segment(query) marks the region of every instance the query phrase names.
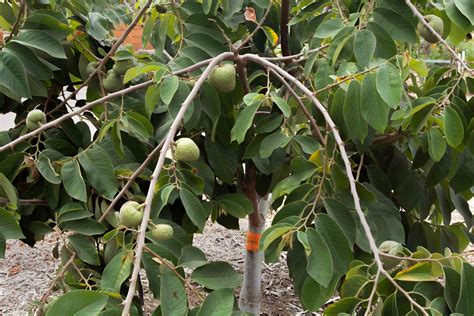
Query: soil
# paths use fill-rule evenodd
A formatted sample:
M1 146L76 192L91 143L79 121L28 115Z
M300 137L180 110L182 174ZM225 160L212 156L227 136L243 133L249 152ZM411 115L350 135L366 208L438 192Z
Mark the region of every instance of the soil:
M6 259L0 261L0 315L29 315L34 305L34 301L39 300L46 291L55 275L58 264L57 260L52 256L52 250L60 237L57 233L49 235L42 241L31 247L19 241L9 240L6 247ZM285 254L281 255L280 261L272 264L264 264L263 272L262 297L262 315L320 315L315 313L305 313L295 296L291 280L288 276ZM244 230L247 226L246 220L241 220L241 231L233 230L228 230L217 224L208 223L205 228L204 234L196 235L194 245L204 251L209 260L216 261L220 260L228 262L241 274L244 261L244 251L245 239ZM196 293L205 294L204 290L197 284L192 283L187 286L187 290L191 306L199 304L200 299ZM147 290L147 283L144 279L145 297L148 312L153 310L158 304ZM464 254L470 262L474 264L474 246L470 245ZM463 219L458 214L453 216L454 221L459 221ZM469 204L474 210L474 200Z

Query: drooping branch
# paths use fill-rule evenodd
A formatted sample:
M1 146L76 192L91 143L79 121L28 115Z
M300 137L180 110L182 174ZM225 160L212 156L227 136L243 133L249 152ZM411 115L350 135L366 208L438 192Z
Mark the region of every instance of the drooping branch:
M289 44L288 35L289 37L289 29L288 25L289 19L290 4L290 0L282 0L281 8L280 29L280 41L282 53L283 56L288 56L290 55Z
M405 296L410 303L421 311L423 315L429 316L428 314L421 305L414 300L391 276L384 268L380 256L379 251L374 238L371 232L370 227L361 208L360 199L356 187L356 181L352 172L352 167L347 153L337 127L326 109L308 88L297 79L286 71L257 55L247 54L241 57L255 62L267 68L270 68L274 70L287 80L299 88L303 93L307 95L318 109L323 115L333 134L341 155L345 167L356 212L363 229L378 268L383 275Z
M152 0L148 0L140 10L137 15L124 32L121 36L114 44L110 50L105 57L104 57L96 68L82 84L69 95L57 106L47 113L48 114L54 113L56 111L61 108L79 92L83 88L88 85L91 80L104 68L106 64L115 53L118 49L120 45L124 42L130 33L138 23L147 10L150 6L153 1Z
M145 206L143 214L143 218L139 228L136 244L134 265L131 277L129 288L124 304L123 316L128 316L134 295L140 269L143 250L145 243L145 235L150 215L152 202L154 197L156 184L164 164L166 153L170 146L181 124L183 117L192 101L196 96L200 88L210 74L213 68L220 62L226 60L233 59L235 54L228 52L227 53L223 53L213 58L183 103L167 134L151 179L145 202Z
M48 205L47 201L38 199L19 199L18 201L18 205L28 206L31 205L41 205L46 206ZM4 198L0 198L0 205L5 205L9 203L11 202L8 199Z
M325 141L314 118L308 110L304 104L301 99L287 81L274 70L270 68L270 72L281 81L296 100L299 106L303 113L308 119L311 126L311 130L314 138L316 138L321 145L325 147Z
M73 111L63 115L60 117L43 125L37 129L30 132L0 147L0 152L1 152L9 148L12 149L18 144L31 138L48 129L56 126L66 120L74 116L77 116L95 106L103 103L116 97L123 96L133 92L147 87L153 84L154 80L150 80L124 89L107 95L101 98L87 104L82 107L78 108ZM207 59L186 68L174 72L170 75L180 75L194 71L208 64L213 59Z
M148 165L154 158L158 154L164 143L163 139L154 149L143 162L134 172L128 180L126 184L122 187L121 191L117 194L110 204L106 210L99 219L98 222L101 223L108 215L112 211L114 207L120 199L128 190L135 180L145 169Z
M405 2L414 14L424 26L428 28L442 44L446 47L453 57L455 59L460 63L461 67L465 68L471 75L473 74L473 70L469 68L465 61L461 59L457 53L442 37L425 19L424 17L417 9L412 3L410 0L405 0Z

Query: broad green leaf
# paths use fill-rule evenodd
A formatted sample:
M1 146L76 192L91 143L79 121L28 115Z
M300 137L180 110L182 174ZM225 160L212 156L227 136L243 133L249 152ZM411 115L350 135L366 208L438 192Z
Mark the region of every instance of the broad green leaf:
M344 315L343 313L347 313L345 315L351 315L353 314L356 307L360 304L361 300L360 298L354 297L348 297L340 300L328 306L325 310L323 314L323 315L327 316L336 315Z
M288 118L291 114L291 110L287 102L276 94L275 92L271 92L271 98L273 102L275 102L278 107L282 112L284 116Z
M383 63L380 67L376 77L376 83L377 91L385 102L387 104L392 108L396 108L400 103L403 90L403 84L398 70L395 66L390 63Z
M112 162L107 153L99 146L95 146L83 151L78 156L79 161L86 174L88 180L92 187L96 188L97 193L109 199L113 199L115 194L118 190L118 186L114 171Z
M165 104L169 105L174 96L178 89L179 85L180 82L178 77L176 76L167 76L163 81L160 86L160 95L161 99Z
M443 266L444 276L444 284L445 282L444 291L444 295L447 304L452 311L454 311L456 307L457 302L459 301L460 293L461 275L455 269L448 266Z
M101 41L105 39L108 33L108 28L109 28L107 19L101 14L97 12L90 12L88 15L88 20L86 24L86 29L87 33L97 40Z
M411 57L408 64L410 69L415 71L416 72L422 77L426 77L428 74L429 70L424 61L415 59Z
M33 77L39 80L47 80L52 78L53 74L51 70L45 63L40 60L34 51L26 46L11 41L4 47L3 52L7 52L17 57L23 65L25 71Z
M86 263L98 266L100 263L99 257L96 246L94 240L86 236L78 234L73 234L68 237L68 239L74 248L79 258Z
M271 243L283 235L289 232L293 227L285 223L281 223L274 225L265 230L260 239L260 246L259 246L261 251L265 251L270 245Z
M253 207L250 201L245 195L236 193L231 193L225 194L219 196L216 200L218 203L219 207L223 209L226 213L239 218L245 218L249 214L253 212Z
M79 164L76 159L67 162L62 166L61 171L61 176L66 192L72 197L83 202L87 202L87 195L85 183L80 170Z
M372 58L375 51L376 45L376 37L369 29L365 29L357 33L356 33L354 41L354 54L357 61L360 67L364 68L368 66L370 61Z
M2 173L0 173L0 195L2 195L8 199L10 203L18 205L18 196L16 188L13 185L7 177Z
M390 35L394 39L398 41L406 42L411 43L416 43L418 37L417 37L415 29L408 19L393 10L381 7L377 7L374 11L374 19L376 23L384 28Z
M417 282L436 281L436 277L432 275L432 267L430 262L420 262L403 270L398 272L394 277L396 280L405 281Z
M351 248L340 226L326 214L319 214L315 221L315 228L318 233L320 233L330 250L332 258L334 275L340 276L346 273L349 267L350 262L353 260L353 256Z
M55 301L51 305L47 311L45 316L63 316L65 311L72 315L98 315L101 310L105 307L109 298L107 295L96 291L82 290L74 290L61 296Z
M1 239L20 239L25 238L20 227L18 222L13 213L4 209L0 207L0 233L2 234Z
M210 293L206 298L198 312L196 316L224 316L231 315L233 310L234 300L234 295L232 289L220 289Z
M307 267L306 268L308 273L313 279L324 287L328 287L331 281L333 273L333 263L330 250L327 244L321 235L314 229L310 228L306 230L306 235L309 246L309 253L307 253L308 259Z
M215 144L207 136L205 142L205 147L209 163L213 169L215 176L227 183L233 183L235 173L237 169L238 163L235 151L230 147L225 146L216 140Z
M353 80L349 85L347 93L345 97L343 108L343 115L346 126L348 131L350 131L349 136L350 137L359 141L363 143L368 134L368 128L367 124L362 115L361 110L361 99L360 95L361 91L361 85L358 80Z
M279 39L277 34L271 27L267 26L262 26L262 30L263 30L269 42L272 47L276 47L278 43Z
M63 231L72 231L83 234L89 236L98 235L103 234L106 230L105 226L90 218L86 218L80 220L72 221L68 221L62 225Z
M113 292L120 293L120 289L123 282L127 280L130 274L131 270L133 257L133 253L129 252L120 252L108 263L103 272L101 282L101 289L105 291L109 291Z
M7 89L9 96L15 99L18 99L22 97L31 98L30 90L28 85L26 73L24 68L19 59L15 55L5 52L0 52L0 85Z
M375 35L376 39L376 47L374 55L376 57L388 59L397 54L397 49L396 45L394 41L390 35L383 27L378 24L374 22L369 22L366 27Z
M180 197L186 211L186 213L191 220L194 225L199 228L201 232L204 228L205 223L209 215L207 211L204 208L201 203L198 199L192 192L185 188L180 188Z
M447 143L452 147L458 147L462 143L464 136L464 127L460 117L454 108L448 106L445 108L444 119L444 135L445 133Z
M442 133L436 128L431 128L428 132L428 137L429 153L432 159L436 161L440 161L446 151L446 142L443 137Z
M54 170L48 157L41 152L39 155L38 159L36 162L36 166L38 170L45 179L49 182L54 184L58 184L61 183L61 178L59 174Z
M459 299L456 305L455 312L464 315L474 315L474 267L468 262L463 262L462 267L460 287Z
M253 123L253 119L258 108L259 108L260 104L264 97L263 95L254 93L250 93L244 97L244 101L247 106L239 112L237 118L233 127L231 131L231 140L236 141L240 144L244 141L246 133Z
M13 41L31 48L40 50L55 58L65 59L66 55L63 47L60 42L46 31L29 29L20 31L18 35L11 40Z
M209 14L211 10L213 4L213 0L203 0L202 3L202 7L205 14Z
M333 19L328 19L321 23L317 29L316 30L314 37L323 39L324 38L332 37L336 35L344 26L344 24L341 18L335 18Z
M316 311L322 306L334 295L339 282L339 278L334 278L329 286L325 288L323 287L311 278L307 277L302 286L300 298L301 302L305 308L312 311Z
M181 252L181 256L179 258L179 265L180 267L184 267L192 269L195 269L208 263L206 256L200 249L190 245L182 248Z
M329 216L341 227L344 234L351 245L353 245L356 239L356 228L357 226L352 215L350 210L337 200L332 198L326 198L323 202L326 210Z
M60 208L58 212L57 219L58 224L62 224L68 221L71 221L83 219L87 218L92 217L93 214L85 209L83 205L83 204L72 202L74 203L68 203L64 205Z
M153 135L154 130L152 125L148 119L140 114L131 111L125 113L122 121L125 127L144 141L148 141Z
M361 111L362 115L368 124L378 131L383 132L387 126L389 113L389 108L387 104L382 100L377 91L376 86L376 76L373 74L367 74L362 83L361 90L361 96L360 101Z
M188 310L187 301L187 297L186 292L184 286L182 282L168 267L162 266L160 271L164 270L161 276L160 299L161 314L164 316L185 316Z
M467 18L471 21L471 25L474 25L474 2L470 0L454 0L454 2L459 11Z
M218 262L209 263L194 270L191 278L205 287L209 289L215 290L220 289L232 289L240 285L242 280L242 276L234 270L230 264L226 262Z
M261 142L260 149L260 157L263 158L267 158L271 156L274 151L275 150L279 148L284 148L289 142L291 138L279 131L269 135Z

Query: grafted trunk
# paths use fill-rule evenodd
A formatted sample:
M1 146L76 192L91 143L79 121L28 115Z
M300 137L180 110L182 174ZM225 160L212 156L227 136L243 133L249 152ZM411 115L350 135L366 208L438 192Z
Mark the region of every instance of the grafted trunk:
M250 215L249 219L246 250L243 282L239 299L239 308L243 311L252 313L256 315L260 315L261 301L261 282L262 274L263 252L258 251L258 244L260 236L265 227L265 220L269 207L268 197L263 198L258 198L258 211Z

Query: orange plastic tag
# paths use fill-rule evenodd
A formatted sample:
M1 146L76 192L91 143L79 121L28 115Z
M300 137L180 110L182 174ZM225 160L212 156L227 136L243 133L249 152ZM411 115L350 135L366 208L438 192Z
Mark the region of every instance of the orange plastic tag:
M248 231L247 234L247 240L246 247L247 251L257 252L259 249L259 242L261 235L262 234L258 233Z

